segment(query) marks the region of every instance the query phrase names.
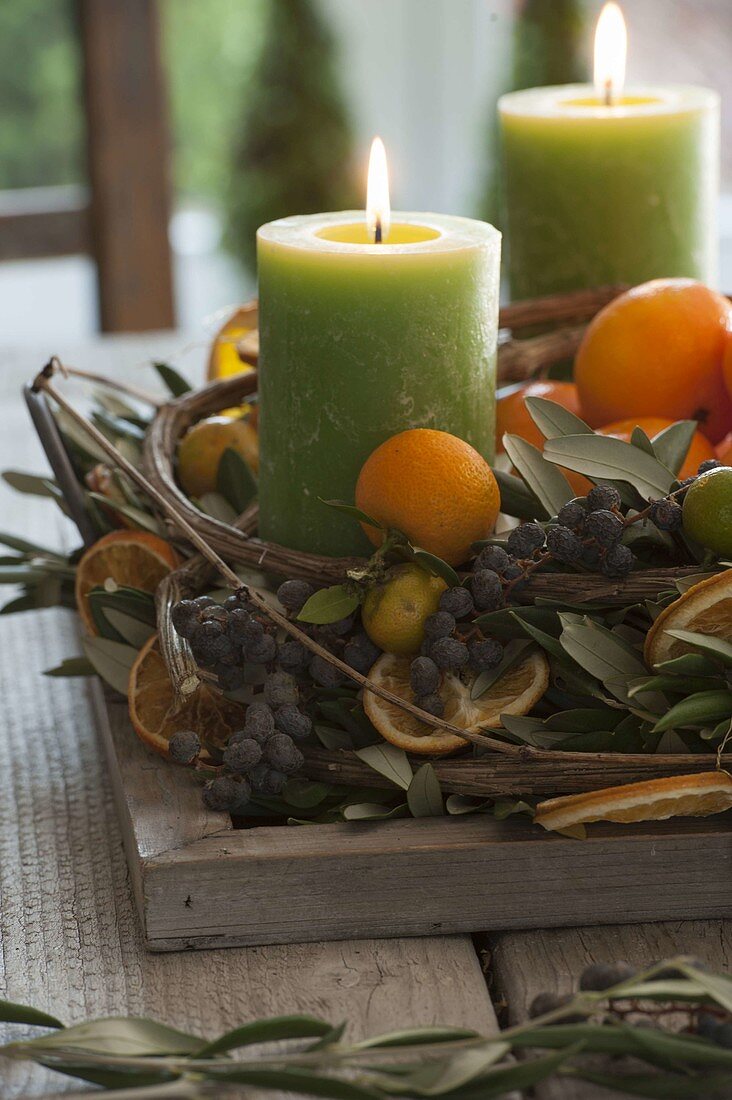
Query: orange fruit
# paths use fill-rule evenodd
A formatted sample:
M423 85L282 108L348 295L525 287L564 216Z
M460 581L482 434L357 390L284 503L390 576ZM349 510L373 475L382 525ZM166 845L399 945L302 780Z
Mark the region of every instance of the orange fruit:
M575 376L584 417L593 428L628 417L647 416L698 420L701 432L715 444L732 428L732 402L725 386L722 367L732 308L724 296L689 278L655 279L623 294L604 307L588 326L576 357Z
M630 442L633 430L637 426L641 428L650 439L674 423L671 419L656 417L630 417L597 429L598 433L625 441ZM679 479L684 479L696 474L699 466L705 460L716 457L715 449L709 441L700 431L696 431L693 437L685 459L678 473Z
M230 448L239 453L256 475L259 463L257 432L248 421L238 416L213 416L198 421L185 433L178 446L178 479L187 496L198 497L216 490L219 463L225 450Z
M476 450L466 442L448 433L431 429L410 429L389 438L372 453L361 469L355 492L356 506L372 518L405 534L412 544L434 554L453 566L469 558L472 543L488 536L493 529L500 507L500 491L490 466ZM364 523L364 531L375 546L381 545L385 532Z
M559 830L575 828L589 822L606 821L625 823L649 820L660 820L678 816L704 817L732 808L732 777L725 771L711 771L690 775L661 778L550 799L538 804L534 820L548 830Z
M715 451L717 459L726 465L732 465L732 432L730 432L716 446Z
M576 385L570 382L548 380L532 382L499 399L496 406L496 448L500 453L504 450L502 439L505 433L517 435L542 450L545 440L526 408L525 401L526 397L538 397L553 401L579 416L581 416L579 398Z
M149 532L120 530L104 535L85 552L77 565L75 583L75 595L78 612L88 632L94 635L98 633L88 602L88 596L92 589L105 586L109 581L118 586L127 586L153 593L162 579L179 564L178 556L170 544L160 537Z
M208 367L208 381L228 377L250 371L253 367L240 357L240 348L256 355L258 351L258 312L256 302L251 302L239 308L230 316L217 332L211 346Z
M160 652L157 635L153 635L144 645L131 669L128 690L128 703L131 722L139 738L157 753L167 756L169 739L176 732L192 729L201 737L222 745L226 743L231 733L243 727L246 708L209 689L204 682L194 691L176 703L167 668Z
M726 570L691 586L677 599L667 606L655 620L647 634L644 649L644 659L650 668L682 655L692 649L690 645L668 633L669 630L684 630L732 641L732 570Z
M502 714L524 715L539 701L549 685L549 665L541 649L526 653L519 662L508 669L477 699L471 699L471 687L476 678L474 674L465 679L448 672L443 677L441 691L445 704L444 721L475 734L490 727L500 727ZM413 715L366 689L363 698L364 710L374 726L387 741L411 753L444 755L467 747L469 743L457 735L422 722ZM386 653L377 659L369 673L369 679L406 701L413 702L413 693L410 682L410 658Z

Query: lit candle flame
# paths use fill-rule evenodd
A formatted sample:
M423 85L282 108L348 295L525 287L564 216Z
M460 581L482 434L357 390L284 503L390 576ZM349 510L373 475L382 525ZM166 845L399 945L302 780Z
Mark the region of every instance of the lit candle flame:
M389 234L391 214L389 188L388 169L385 148L382 140L378 136L373 139L370 153L368 173L366 209L366 222L369 235L373 237L375 243L380 243L386 240Z
M617 3L610 0L603 8L597 24L594 49L594 82L599 96L610 106L622 93L625 77L627 46L627 35L625 22L622 11Z

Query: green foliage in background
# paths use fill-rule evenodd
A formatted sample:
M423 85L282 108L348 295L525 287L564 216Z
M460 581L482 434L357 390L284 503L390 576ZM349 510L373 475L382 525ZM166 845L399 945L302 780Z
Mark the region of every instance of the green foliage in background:
M594 10L590 10L587 0L518 0L515 4L510 79L503 92L559 84L588 82L590 75L591 48L590 23ZM491 101L490 114L489 168L482 217L496 225L500 225L500 161L498 119L495 106Z
M2 109L0 128L0 189L80 183L83 179L83 120L80 102L80 59L74 24L73 0L5 0L0 5L0 102Z
M235 142L228 209L228 238L233 251L253 269L255 261L255 233L260 224L281 216L350 208L357 200L352 165L352 145L350 129L336 78L332 38L317 14L311 0L271 0L266 37L243 109L240 137Z
M222 205L229 188L231 142L244 104L249 101L252 75L261 47L269 5L266 0L164 0L160 5L163 59L167 78L172 127L174 186L179 197L209 200Z

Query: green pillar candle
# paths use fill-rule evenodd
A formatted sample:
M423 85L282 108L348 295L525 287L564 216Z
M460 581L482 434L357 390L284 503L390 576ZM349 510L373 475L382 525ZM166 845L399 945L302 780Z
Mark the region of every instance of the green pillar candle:
M716 207L719 172L719 97L715 92L697 87L673 86L638 88L606 105L588 85L571 85L533 89L509 94L499 100L503 168L504 220L511 297L523 298L612 283L636 284L660 276L689 276L714 285L717 275Z
M408 428L429 427L447 431L469 442L489 460L493 458L500 235L491 225L463 218L429 214L394 214L386 243L375 244L361 211L285 218L262 227L258 233L260 356L260 536L288 547L337 557L370 552L371 548L357 523L319 502L319 498L351 501L362 462L387 438Z

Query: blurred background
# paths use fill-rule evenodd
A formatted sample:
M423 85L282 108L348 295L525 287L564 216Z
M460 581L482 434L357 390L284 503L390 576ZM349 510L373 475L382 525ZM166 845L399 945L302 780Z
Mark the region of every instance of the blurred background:
M0 331L5 344L86 338L96 332L181 328L195 335L254 293L253 234L258 223L287 214L363 205L369 140L379 132L387 145L394 208L478 215L500 223L496 181L495 100L502 90L589 78L593 34L601 3L594 0L5 0L0 6ZM708 85L722 93L725 156L721 205L722 288L732 292L732 88L732 4L727 0L622 0L629 31L628 82L690 82Z

